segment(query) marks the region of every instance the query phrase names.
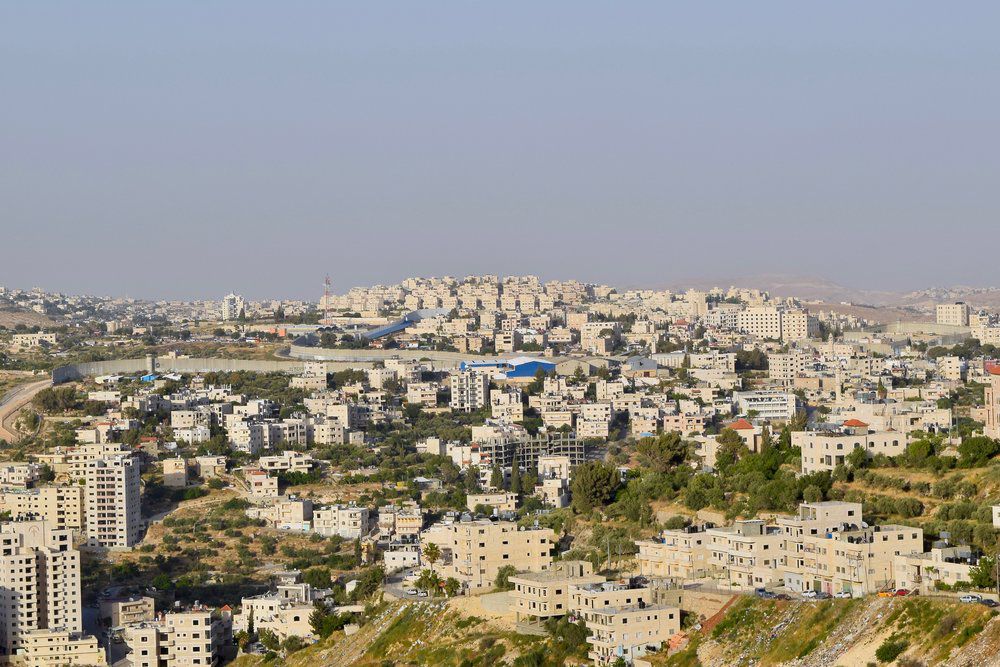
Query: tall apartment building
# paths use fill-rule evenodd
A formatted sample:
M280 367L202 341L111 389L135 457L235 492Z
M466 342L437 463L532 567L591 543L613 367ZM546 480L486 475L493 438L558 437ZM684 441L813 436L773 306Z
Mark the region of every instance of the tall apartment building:
M451 374L450 378L451 396L450 406L452 410L462 412L471 412L481 409L489 404L490 395L489 380L486 374L470 370L462 370Z
M737 319L739 330L756 338L778 340L782 340L781 311L775 307L759 306L748 308L740 312Z
M988 381L984 389L984 408L986 412L986 418L984 431L985 435L994 438L1000 438L1000 367L990 365L986 368L989 374Z
M223 321L234 321L238 319L240 312L245 310L245 302L243 297L234 293L230 293L224 297L221 303L221 317Z
M740 331L756 338L786 341L794 341L807 338L818 333L818 322L805 311L780 308L773 306L754 306L741 311L737 317L737 326Z
M28 633L39 630L60 630L69 633L82 632L82 613L80 567L80 554L74 549L71 531L55 529L45 520L32 520L0 523L0 652L9 655L24 652Z
M804 374L809 366L810 357L801 351L795 350L785 353L768 353L768 375L771 380L781 383L782 386L789 387L793 385L796 378Z
M85 470L85 516L87 545L93 548L130 548L140 541L142 535L140 493L140 473L138 463L130 457L118 456L113 458L93 460L87 463Z
M785 342L791 342L805 339L819 335L819 328L818 321L804 310L788 310L782 312L781 319L782 332L781 333L781 340Z
M938 304L936 307L936 324L965 327L969 326L970 312L970 308L968 304L961 302L957 302L952 304Z

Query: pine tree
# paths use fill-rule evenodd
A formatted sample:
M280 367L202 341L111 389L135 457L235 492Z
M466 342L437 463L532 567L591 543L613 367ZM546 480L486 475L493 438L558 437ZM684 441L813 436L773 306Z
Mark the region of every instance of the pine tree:
M516 460L512 468L510 479L510 492L520 496L522 492L520 469L519 465Z
M494 464L491 475L490 484L494 489L502 489L504 486L504 476L498 464Z

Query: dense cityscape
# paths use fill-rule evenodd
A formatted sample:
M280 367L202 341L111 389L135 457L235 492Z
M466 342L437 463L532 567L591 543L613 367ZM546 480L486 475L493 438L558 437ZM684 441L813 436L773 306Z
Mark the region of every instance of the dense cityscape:
M1000 667L1000 274L991 252L1000 245L999 2L795 2L376 2L231 0L155 2L100 1L0 3L0 667Z
M892 309L773 296L760 289L646 290L524 276L407 279L396 285L334 291L329 280L316 301L252 301L232 292L217 301L151 302L0 288L3 467L0 471L6 581L0 649L31 664L204 665L292 659L320 647L362 662L379 656L380 635L403 619L429 634L433 621L487 632L489 655L522 663L671 664L709 642L736 661L726 634L748 631L729 620L769 604L768 614L807 613L828 604L849 615L867 604L952 596L976 629L927 645L889 625L872 651L957 650L981 631L996 607L1000 414L1000 325L995 312L961 301ZM465 656L471 637L440 637L438 649ZM437 661L415 636L405 655L418 665ZM884 309L908 319L877 320Z

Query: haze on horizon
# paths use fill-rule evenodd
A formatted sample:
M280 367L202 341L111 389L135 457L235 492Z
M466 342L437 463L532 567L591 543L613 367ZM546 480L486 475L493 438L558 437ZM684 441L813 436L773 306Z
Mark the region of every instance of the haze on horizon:
M654 287L767 273L819 276L853 288L909 290L936 285L1000 285L1000 268L980 249L1000 242L1000 79L999 4L896 1L873 3L473 3L189 2L5 3L0 16L0 285L151 298L217 298L233 289L252 297L318 298L327 272L336 291L418 275L522 274Z

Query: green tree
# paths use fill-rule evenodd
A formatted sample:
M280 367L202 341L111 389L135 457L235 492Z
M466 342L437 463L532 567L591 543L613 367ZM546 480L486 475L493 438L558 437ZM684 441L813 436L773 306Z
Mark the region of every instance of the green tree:
M480 482L480 470L478 466L472 465L465 471L463 479L464 483L464 487L467 493L477 493L481 491Z
M441 551L439 546L434 543L429 543L423 550L423 557L429 564L433 566L435 562L439 560L441 556Z
M725 472L731 467L741 458L750 453L743 439L738 432L730 428L725 428L716 438L719 447L716 453L716 468L720 471Z
M461 586L460 582L456 579L452 577L448 577L444 583L444 588L445 592L448 597L453 597L459 593Z
M997 455L1000 450L1000 442L991 438L984 436L976 436L963 439L958 448L960 456L960 465L971 467L984 465L990 459Z
M512 565L503 565L498 571L494 583L497 590L504 591L511 590L514 586L509 580L512 575L516 574L516 568Z
M676 466L684 463L690 450L688 443L682 439L681 434L677 432L668 432L656 437L641 438L637 446L637 452L645 458L645 462L654 472L663 473L668 471Z
M590 461L577 467L572 484L572 505L574 510L579 513L588 513L596 507L604 507L610 502L619 486L620 482L618 471L614 467L599 461Z
M259 631L258 636L260 643L267 649L273 651L280 649L280 641L277 635L271 630L264 628Z
M803 491L803 500L808 503L815 503L823 500L823 491L817 485L808 485Z
M994 557L984 556L979 560L977 565L971 568L969 572L969 580L976 588L985 589L990 589L995 588L997 584L996 573L996 562Z
M854 449L847 455L846 460L851 467L859 470L865 466L868 460L866 450L863 448L859 447Z
M490 484L494 489L504 489L504 475L498 463L494 463L491 473Z
M510 484L510 492L519 496L521 495L522 491L520 469L519 463L515 460L511 469Z

